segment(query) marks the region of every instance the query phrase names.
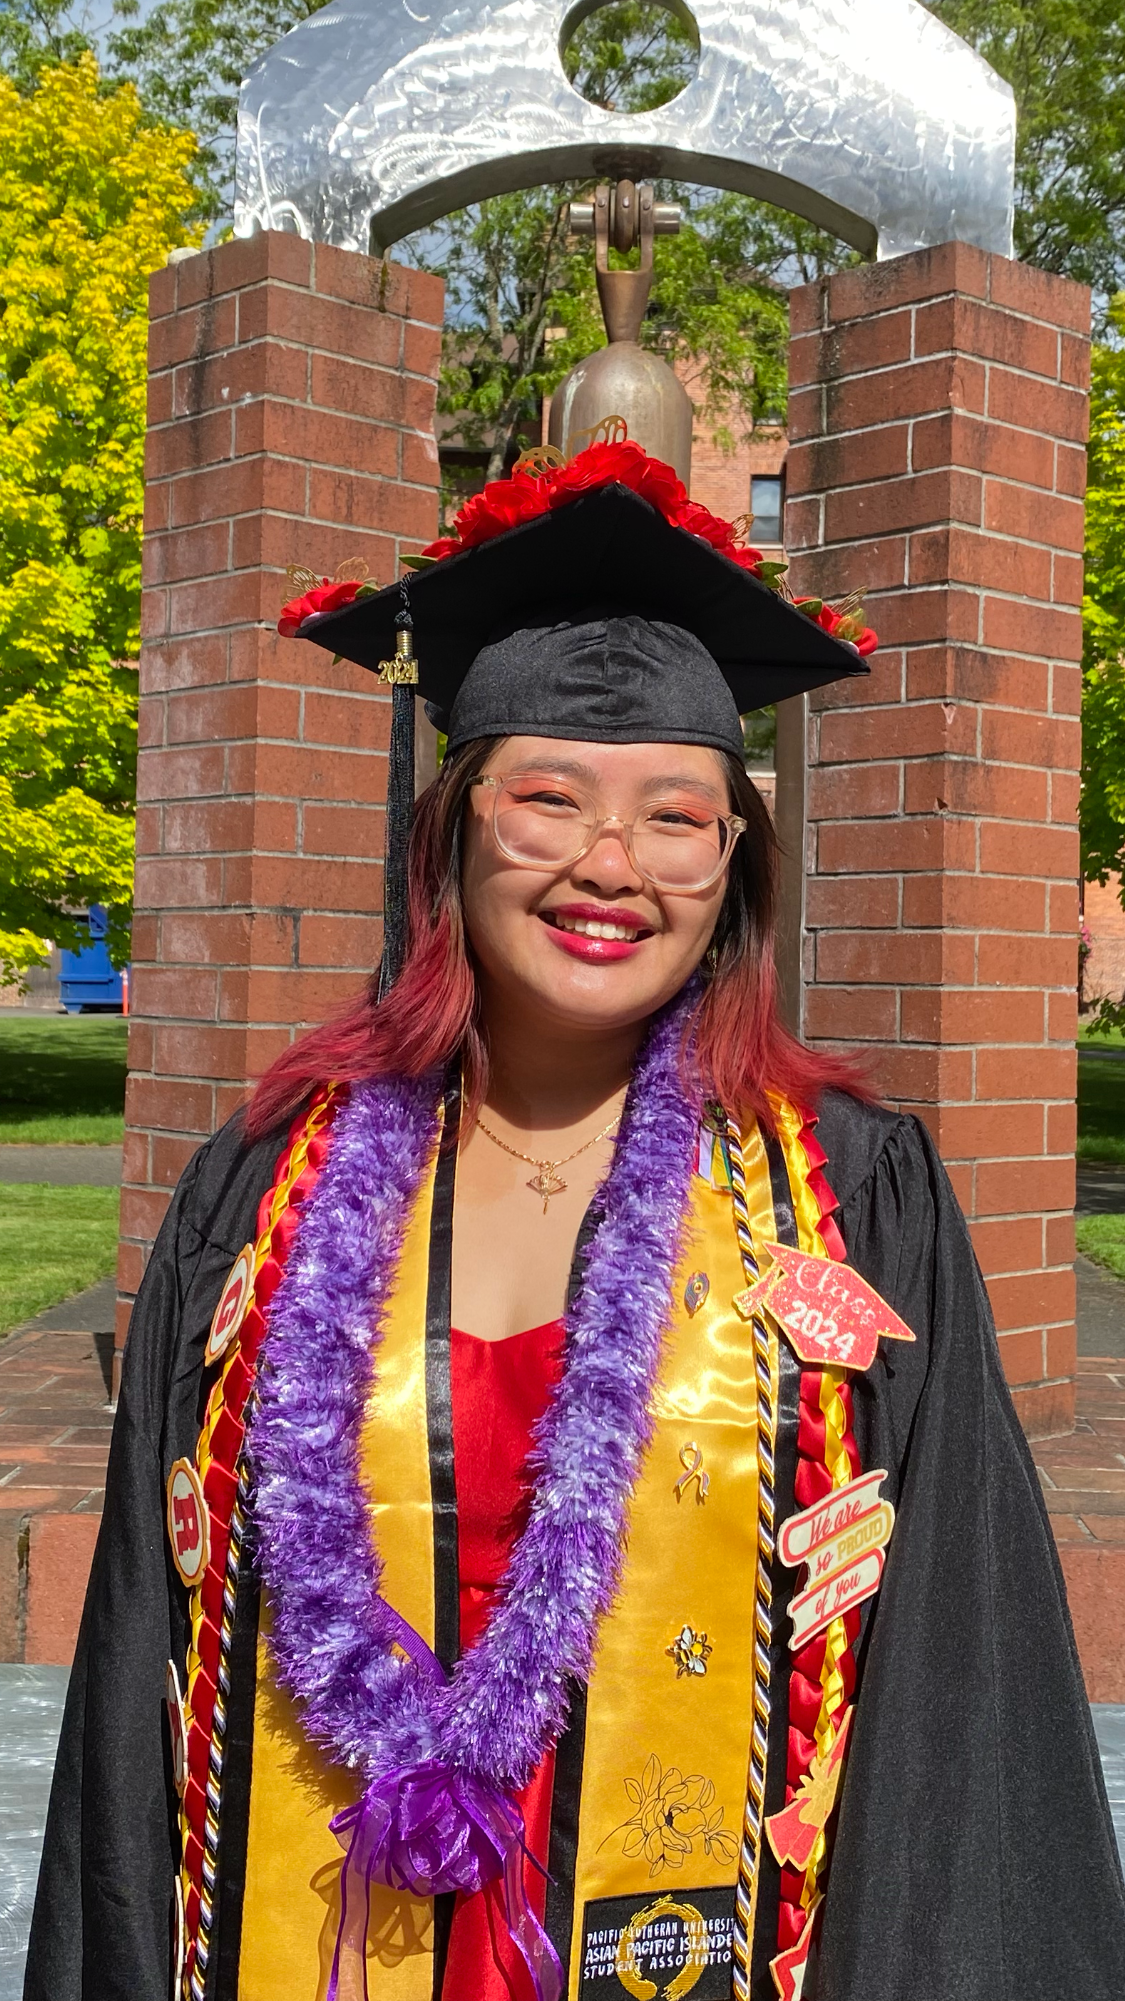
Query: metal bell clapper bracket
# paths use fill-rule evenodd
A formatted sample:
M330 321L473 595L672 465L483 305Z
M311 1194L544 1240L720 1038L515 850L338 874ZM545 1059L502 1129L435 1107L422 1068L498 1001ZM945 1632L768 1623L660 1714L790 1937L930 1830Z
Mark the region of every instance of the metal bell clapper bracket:
M657 458L672 465L686 485L690 483L693 406L685 389L664 359L637 344L653 284L653 237L678 232L681 218L677 205L656 202L652 184L623 179L597 186L592 201L571 203L567 223L572 234L594 237L596 277L608 344L575 365L559 384L552 399L549 426L550 445L569 460L587 439L604 434L608 443L629 436ZM626 253L639 248L637 269L610 269L610 249Z

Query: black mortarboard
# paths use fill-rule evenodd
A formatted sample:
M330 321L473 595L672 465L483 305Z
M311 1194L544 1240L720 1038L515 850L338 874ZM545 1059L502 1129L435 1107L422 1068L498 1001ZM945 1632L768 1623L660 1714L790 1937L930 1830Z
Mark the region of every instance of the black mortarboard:
M625 486L612 484L594 490L422 570L409 580L409 601L421 695L447 717L477 656L500 636L566 619L582 620L593 606L688 630L699 643L689 661L667 663L668 680L696 674L703 649L718 666L740 714L846 676L868 672L852 647L833 638L768 586L686 529L673 526L650 504ZM392 654L401 599L396 585L332 612L306 620L300 635L372 670ZM524 694L532 694L537 668L521 671L518 647L506 653L511 713L502 733L539 733L523 728ZM582 725L581 688L559 685L559 711L550 721L569 737L578 737ZM597 740L599 717L591 713L588 740ZM629 673L624 655L615 662L619 672ZM660 713L654 686L651 712Z
M298 635L374 671L384 670L404 626L411 628L419 692L453 746L481 735L542 735L589 741L699 742L739 753L742 713L869 669L854 647L833 637L773 589L697 535L673 524L628 486L607 483L435 562L407 580L302 622ZM412 690L396 684L388 804L384 983L392 977L405 942L405 836L413 803Z

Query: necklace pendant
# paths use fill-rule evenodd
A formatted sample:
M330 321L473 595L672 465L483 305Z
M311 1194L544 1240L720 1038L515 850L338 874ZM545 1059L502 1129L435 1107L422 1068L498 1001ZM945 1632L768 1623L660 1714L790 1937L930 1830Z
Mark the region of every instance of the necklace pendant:
M526 1185L543 1198L543 1214L547 1215L549 1201L551 1196L564 1191L568 1185L565 1180L556 1174L552 1164L546 1163L540 1167L538 1174L530 1178Z

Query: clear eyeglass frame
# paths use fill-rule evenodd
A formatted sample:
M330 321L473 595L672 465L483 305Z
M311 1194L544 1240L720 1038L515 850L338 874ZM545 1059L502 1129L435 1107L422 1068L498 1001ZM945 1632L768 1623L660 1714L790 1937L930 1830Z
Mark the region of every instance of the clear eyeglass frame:
M654 800L641 814L626 822L619 815L588 815L583 823L587 830L584 837L572 853L548 861L529 858L511 850L499 832L500 804L508 774L479 775L472 784L492 790L491 832L499 852L516 865L530 868L571 867L594 847L608 829L617 832L635 870L655 888L670 894L695 894L711 886L728 867L738 839L748 826L746 820L738 815L715 812L713 817L726 829L726 841L714 867L700 880L689 883L666 883L643 867L634 850L634 831L637 819L651 815L664 806L675 806L675 801ZM566 788L592 808L596 805L588 794L568 782Z

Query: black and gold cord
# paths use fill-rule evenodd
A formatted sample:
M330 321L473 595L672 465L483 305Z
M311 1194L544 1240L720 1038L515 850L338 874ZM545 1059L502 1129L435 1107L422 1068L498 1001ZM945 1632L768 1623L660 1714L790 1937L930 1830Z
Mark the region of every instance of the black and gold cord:
M758 1544L755 1586L754 1709L747 1788L741 1833L732 1948L734 2001L747 2001L750 1993L752 1937L755 1902L761 1859L771 1703L770 1654L772 1635L772 1568L775 1551L775 1452L777 1421L769 1331L760 1315L751 1319L757 1392ZM731 1116L724 1112L724 1138L731 1178L735 1229L748 1286L760 1276L749 1220L741 1131Z

